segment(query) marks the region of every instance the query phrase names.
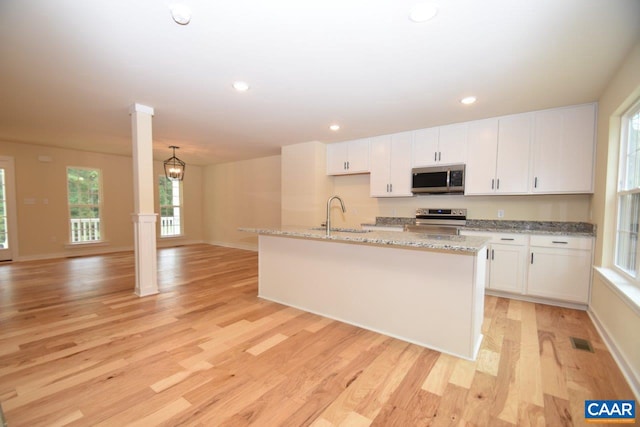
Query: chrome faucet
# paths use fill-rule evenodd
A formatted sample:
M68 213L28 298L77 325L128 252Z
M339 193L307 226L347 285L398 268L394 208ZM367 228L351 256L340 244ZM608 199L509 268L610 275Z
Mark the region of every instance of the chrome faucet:
M342 200L339 196L335 195L331 197L330 197L327 202L326 219L326 236L329 236L330 234L331 227L330 222L330 216L331 202L335 199L336 199L340 202L341 208L343 213L346 213L346 210L344 204Z

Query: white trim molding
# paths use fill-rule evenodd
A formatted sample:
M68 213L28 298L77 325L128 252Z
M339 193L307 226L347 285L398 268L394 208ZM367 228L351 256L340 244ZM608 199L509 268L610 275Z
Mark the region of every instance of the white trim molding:
M591 303L587 312L592 321L614 359L620 368L634 394L636 399L640 401L640 339L638 339L638 330L640 330L640 308L634 301L636 287L630 284L633 288L624 287L624 281L618 281L623 278L610 269L598 267L593 267L596 272L593 277Z

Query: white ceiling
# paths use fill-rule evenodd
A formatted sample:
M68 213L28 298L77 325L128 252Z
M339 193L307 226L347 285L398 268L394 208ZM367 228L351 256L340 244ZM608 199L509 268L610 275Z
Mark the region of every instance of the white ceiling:
M190 25L182 26L172 21L166 0L0 0L0 140L23 142L129 155L131 150L130 104L140 103L154 108L154 156L159 160L170 156L169 144L181 146L177 156L192 164L208 164L277 154L281 146L314 140L332 142L519 112L597 100L605 86L640 37L640 0L436 0L440 12L431 22L416 24L407 19L414 0L181 0L194 12ZM247 93L237 93L230 85L236 80L246 80L252 87ZM479 98L474 106L461 106L458 99L471 93ZM336 133L327 128L334 121L343 127Z

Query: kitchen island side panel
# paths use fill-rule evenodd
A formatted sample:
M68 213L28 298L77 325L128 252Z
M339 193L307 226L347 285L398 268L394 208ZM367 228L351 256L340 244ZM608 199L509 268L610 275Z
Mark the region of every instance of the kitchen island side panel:
M484 282L484 249L477 253L400 248L389 246L378 246L277 236L259 235L259 297L335 319L467 359L474 359L482 337L480 333L484 307L483 292Z

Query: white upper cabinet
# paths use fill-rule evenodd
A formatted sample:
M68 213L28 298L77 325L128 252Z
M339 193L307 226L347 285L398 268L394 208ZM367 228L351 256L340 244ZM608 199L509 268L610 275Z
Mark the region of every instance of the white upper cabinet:
M342 175L349 174L368 173L370 169L370 143L368 138L338 143L327 144L327 175Z
M447 126L441 126L439 129L439 154L438 159L440 164L452 164L465 163L467 159L467 143L468 123L461 123Z
M438 154L439 128L437 127L431 128L421 129L414 131L413 154L413 166L416 167L430 166L438 163Z
M451 125L424 129L414 131L413 156L413 167L419 167L450 164L465 163L467 152L467 123Z
M411 187L411 159L413 132L404 132L399 134L387 135L371 138L371 161L370 192L372 197L408 197L412 196Z
M595 141L596 104L585 104L576 106L536 112L535 117L533 141L533 168L531 177L533 193L593 193L593 176Z
M574 106L512 115L394 134L327 145L327 175L341 175L371 172L371 196L378 197L411 196L411 168L455 164L466 164L465 195L501 195L592 193L595 152L596 103Z
M505 194L526 194L528 190L531 131L531 125L532 115L529 113L510 116L499 118L497 161L496 176L496 193Z
M531 133L531 113L482 120L469 123L468 142L468 159L466 164L465 195L512 194L527 194L529 178L529 156Z
M468 161L466 162L465 179L465 195L482 195L495 193L495 186L498 140L498 119L490 119L471 122L468 129Z

